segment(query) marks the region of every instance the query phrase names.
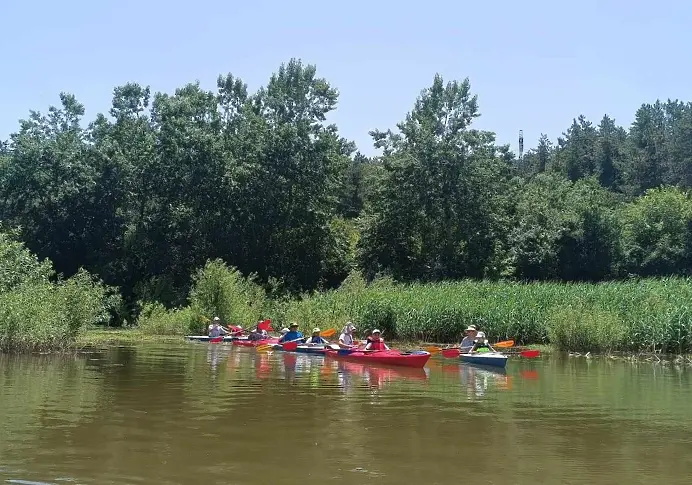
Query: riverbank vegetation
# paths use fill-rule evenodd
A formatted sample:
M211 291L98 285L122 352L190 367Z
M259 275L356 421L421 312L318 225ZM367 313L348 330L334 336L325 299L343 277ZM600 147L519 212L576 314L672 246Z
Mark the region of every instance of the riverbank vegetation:
M391 338L413 341L457 342L467 326L472 324L481 328L492 341L511 339L524 344L550 344L561 350L601 352L620 351L678 353L690 353L692 349L692 316L689 312L689 302L692 297L692 281L681 278L638 280L594 284L580 283L531 283L472 281L400 284L388 279L378 279L370 283L355 273L350 275L338 289L304 295L300 298L273 300L262 296L258 284L246 281L235 288L222 279L216 286L209 278L205 282L208 293L221 301L235 301L234 310L224 304L216 306L212 299L194 301L185 309L168 312L162 309L153 315L142 314L140 329L146 333L202 332L205 315L219 315L224 321L232 323L252 322L260 318L272 318L277 329L291 321L298 321L304 331L315 327L340 329L350 319L362 330L378 328ZM237 271L217 261L208 264L205 270L211 275L235 275ZM253 299L246 299L247 286L256 285ZM236 320L235 315L255 315L255 319ZM197 312L194 308L205 308L206 313ZM215 285L218 291L210 291Z
M492 334L573 349L616 349L689 350L688 281L692 266L692 104L675 100L641 105L628 129L606 115L596 125L580 115L555 142L542 134L535 147L519 158L508 146L498 145L492 132L474 129L480 106L468 80L447 82L436 75L395 128L370 132L380 155L366 158L326 120L338 103L338 89L317 74L316 68L291 59L254 93L234 74L219 76L215 92L190 83L171 94L151 92L147 86L131 83L114 88L111 111L84 124L85 107L71 94L61 93L59 106L31 114L5 144L0 144L0 219L41 260L48 259L64 281L46 273L40 290L15 288L0 322L7 342L15 341L17 321L59 322L66 329L46 324L20 348L73 340L77 328L106 319L104 309L110 309L110 325L140 324L143 332L177 334L201 329L209 316L220 313L227 322L250 323L262 316L332 327L350 318L406 338L453 339L468 322L479 323ZM67 298L77 307L73 313L53 296L69 290L80 296ZM123 304L114 304L110 293L94 277L119 290Z
M106 324L111 316L108 310L117 308L120 297L82 269L68 279L56 278L49 261L40 261L24 247L22 243L13 239L11 234L0 233L0 352L17 352L65 349L73 345L79 333L88 325Z

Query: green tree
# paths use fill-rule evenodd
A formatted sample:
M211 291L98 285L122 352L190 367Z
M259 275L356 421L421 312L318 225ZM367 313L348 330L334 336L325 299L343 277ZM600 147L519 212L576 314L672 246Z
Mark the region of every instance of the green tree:
M502 215L507 201L501 196L508 179L510 166L494 144L494 134L469 127L478 114L477 98L471 94L469 80L445 83L438 74L430 87L421 93L413 109L398 126L399 133L375 131L371 133L377 147L384 150L383 163L386 172L378 198L367 218L360 246L360 261L370 275L380 272L390 272L398 278L419 278L430 279L470 276L481 277L489 272L498 256L498 237L502 232Z

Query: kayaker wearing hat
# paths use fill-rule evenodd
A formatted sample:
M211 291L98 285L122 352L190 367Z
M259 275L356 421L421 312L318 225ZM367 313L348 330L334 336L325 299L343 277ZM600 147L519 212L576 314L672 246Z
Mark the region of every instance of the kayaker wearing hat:
M329 343L327 340L320 336L320 329L316 327L316 328L313 329L312 336L306 340L306 344L315 344L328 345Z
M374 329L370 338L370 341L366 344L365 350L389 350L384 341L381 337L381 331L377 329Z
M208 336L212 338L218 337L229 333L220 325L220 317L214 317L212 322L208 328Z
M348 349L354 347L355 343L353 336L353 333L357 328L349 321L343 329L339 337L338 341L339 347Z
M465 336L462 340L460 344L460 352L465 353L469 353L473 351L477 348L479 344L485 344L485 334L478 331L475 325L469 325L465 331Z
M304 340L303 334L298 331L299 326L297 322L292 322L289 327L289 331L280 338L278 342L281 343L295 341L300 340Z

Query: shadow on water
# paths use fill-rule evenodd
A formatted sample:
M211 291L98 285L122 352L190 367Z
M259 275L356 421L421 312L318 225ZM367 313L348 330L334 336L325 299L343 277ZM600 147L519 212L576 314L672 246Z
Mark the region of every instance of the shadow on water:
M113 348L101 353L64 357L46 356L0 357L0 479L9 483L158 484L305 484L336 480L343 484L448 483L461 477L472 483L642 483L653 480L669 483L686 483L690 466L692 424L690 378L687 372L615 362L551 357L530 360L511 359L506 370L479 367L434 357L424 369L390 368L329 359L313 355L276 352L262 353L225 344L192 343L181 345L153 345Z

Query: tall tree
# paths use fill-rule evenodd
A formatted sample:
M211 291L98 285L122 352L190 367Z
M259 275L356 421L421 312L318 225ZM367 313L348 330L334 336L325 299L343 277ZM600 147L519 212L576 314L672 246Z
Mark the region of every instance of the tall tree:
M509 165L504 158L499 157L492 133L470 128L472 121L479 116L476 96L472 95L468 79L446 83L437 74L431 87L421 93L413 109L397 127L400 133L375 131L371 133L376 146L384 149L384 166L387 172L379 199L372 209L361 243L361 259L369 272L390 271L400 278L445 278L484 275L493 265L496 255L500 218L504 201L501 195L509 174Z

